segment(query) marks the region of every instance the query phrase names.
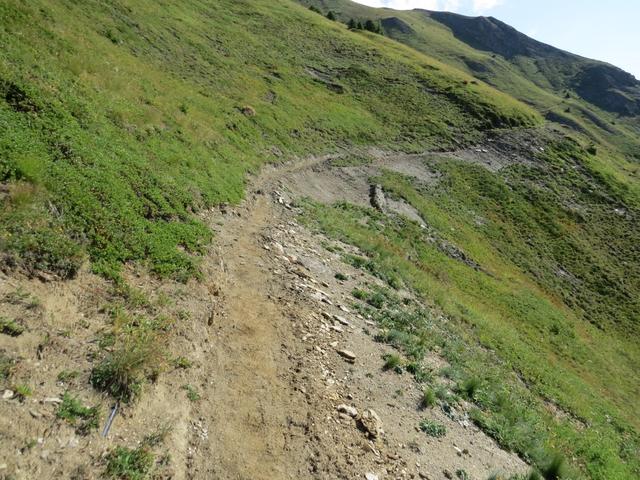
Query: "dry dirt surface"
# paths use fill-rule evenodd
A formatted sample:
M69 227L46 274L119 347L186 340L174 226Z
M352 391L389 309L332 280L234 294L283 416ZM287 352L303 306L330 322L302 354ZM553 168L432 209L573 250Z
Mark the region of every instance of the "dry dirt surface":
M176 318L166 348L167 358L186 357L192 364L191 368L164 367L157 381L146 384L138 401L121 408L106 439L99 434L113 401L92 389L88 381L91 367L101 353L100 339L111 323L104 307L116 297L109 283L85 271L70 282L34 280L16 273L0 274L0 316L15 318L26 330L17 337L0 334L0 354L10 365L10 375L2 381L0 407L0 479L102 478L107 453L116 446L137 447L145 437L159 430L168 432L161 444L153 448L157 460L150 478L201 479L455 479L463 471L472 479L484 479L497 471L510 474L527 472L527 465L516 456L504 451L462 415L453 420L437 408L420 409L420 390L410 375L383 371L382 356L392 348L374 341L376 325L354 312L352 289L379 281L343 263L340 255L326 249L327 239L299 225L292 201L298 196L316 196L325 201L343 200L368 203L367 175L375 166L332 168L330 156L265 169L259 177L252 180L246 202L237 207L216 209L201 215L216 233L215 242L202 262L202 279L183 284L151 278L139 268L127 268L127 282L149 298L153 306L136 307L143 313ZM100 429L83 436L55 414L64 392L71 392L88 405L101 404ZM392 165L427 181L433 180L423 158L404 156L395 163L391 155L375 154L377 165ZM440 421L448 430L443 438L430 438L417 428L424 418ZM24 399L16 395L18 385L28 385L33 393ZM434 355L424 360L432 367L445 366L444 360ZM198 394L189 400L186 385ZM346 274L348 280L336 280L336 273ZM343 250L355 253L349 245L340 245Z

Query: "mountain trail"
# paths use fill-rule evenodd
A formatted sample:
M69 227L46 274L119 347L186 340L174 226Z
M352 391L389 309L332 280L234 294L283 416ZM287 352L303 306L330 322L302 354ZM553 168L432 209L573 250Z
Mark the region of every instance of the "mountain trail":
M266 168L248 184L247 199L236 207L223 206L201 214L215 232L215 241L201 263L202 278L184 284L152 277L139 268L128 266L124 273L128 285L150 300L151 307L129 305L132 315L165 315L175 320L166 354L168 359L186 358L191 366L164 368L157 380L146 385L138 401L122 407L106 439L94 431L85 436L55 414L64 392L70 392L86 405L101 405L100 424L106 419L112 400L90 387L89 376L95 360L111 351L101 344L111 331L110 306L122 301L107 282L84 269L75 280L64 282L13 276L0 283L3 312L19 319L27 331L17 338L0 337L0 352L20 361L11 381L33 385L33 397L26 402L11 396L3 397L0 433L7 444L28 446L2 453L0 464L12 478L102 478L109 454L117 445L135 448L156 432L168 431L163 441L154 448L156 477L179 479L356 479L361 478L438 480L463 475L479 480L499 471L509 474L526 472L528 466L516 456L503 450L459 412L454 416L438 408L420 409L422 391L410 374L383 370L383 355L394 352L392 347L375 341L378 325L357 313L352 290L382 284L379 279L344 262L344 253L361 254L357 249L309 230L300 223L295 200L304 196L327 202L346 200L365 206L369 201L369 179L388 167L428 182L436 181L428 165L428 156L393 154L370 150L367 164L350 165L348 153L312 158ZM417 427L425 418L446 426L445 437L429 437ZM405 204L389 199L387 214L416 216ZM444 359L430 353L424 367L435 371L447 365Z

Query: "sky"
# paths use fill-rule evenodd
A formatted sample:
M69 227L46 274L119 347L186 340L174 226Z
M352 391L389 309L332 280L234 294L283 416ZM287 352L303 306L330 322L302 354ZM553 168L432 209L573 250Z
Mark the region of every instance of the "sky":
M422 8L430 10L444 10L469 15L489 15L499 19L528 35L540 41L577 54L611 63L633 74L640 80L640 0L436 0L354 0L360 3L372 6L402 9Z

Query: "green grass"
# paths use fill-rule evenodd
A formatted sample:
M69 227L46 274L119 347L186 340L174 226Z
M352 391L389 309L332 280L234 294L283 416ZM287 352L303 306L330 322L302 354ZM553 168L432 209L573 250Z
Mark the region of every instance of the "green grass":
M144 480L150 478L154 465L154 456L147 446L143 445L134 449L119 446L113 449L108 455L106 460L107 462L105 474L107 478L122 480Z
M3 381L0 385L5 386L5 382L10 378L12 373L14 369L15 362L12 358L7 355L2 351L0 351L0 381Z
M402 359L399 355L395 354L386 354L383 356L384 362L383 369L387 371L391 370L397 373L402 373L402 367L404 363Z
M420 422L419 427L421 431L430 436L438 438L446 436L446 427L442 424L438 422L433 421L425 419Z
M10 182L10 192L0 211L0 243L9 265L72 277L87 255L96 272L117 279L122 262L144 262L154 273L183 280L198 274L197 258L211 238L211 233L191 212L222 202L238 202L243 196L244 174L277 157L270 153L276 148L288 156L328 150L345 143L390 145L412 149L450 146L462 139L470 141L486 128L539 123L539 116L529 108L485 85L470 83L465 74L380 36L354 33L286 0L241 3L229 0L191 4L170 1L160 12L150 0L131 5L94 2L81 5L40 0L28 3L11 1L1 6L0 42L0 181ZM326 81L342 84L345 93L339 94L327 88ZM240 110L249 105L257 114L248 117ZM216 23L215 42L210 41L212 20Z
M93 368L90 375L90 381L94 388L109 394L119 401L130 402L140 396L143 385L147 380L156 379L165 361L163 350L166 338L165 328L166 320L149 320L145 318L132 318L126 315L116 317L116 327L113 334L113 340L114 350L108 354L97 364Z
M193 366L193 362L187 358L182 356L178 356L171 360L171 363L174 368L181 369L188 369L192 367Z
M425 238L427 234L417 224L399 217L386 217L376 211L342 203L330 206L303 202L304 219L334 239L357 246L366 256L346 261L383 279L393 279L388 290L357 291L367 311L382 327L377 339L400 349L409 361L419 362L427 351L439 351L451 365L443 373L457 384L456 392L478 405L472 413L473 420L502 444L542 470L555 451L572 460L568 469L576 475L600 479L627 479L639 473L640 426L634 410L638 393L636 368L640 355L637 345L640 283L638 277L640 233L633 221L640 216L638 188L621 177L605 152L593 157L569 140L549 145L531 165L514 165L496 174L479 167L450 159L429 157L430 166L443 175L433 187L414 183L411 179L387 172L378 180L385 190L408 201L443 239L458 247L483 268L476 270L453 258ZM440 328L431 319L431 313L400 303L393 293L397 279L451 320ZM624 209L625 215L616 214L614 209Z
M63 370L58 373L57 378L58 381L65 383L75 379L80 375L80 372L75 370Z
M87 434L92 430L97 429L99 425L100 411L99 406L89 407L84 406L80 400L67 392L63 396L62 401L56 413L57 417L65 420L76 428L76 431L82 434Z
M14 386L15 394L16 398L23 402L28 398L32 396L33 394L33 390L29 385L25 384L18 384Z
M3 317L0 317L0 333L4 334L9 336L16 337L22 334L25 330L25 328L14 320L7 319Z
M198 401L201 397L196 388L189 384L186 384L181 387L186 391L187 398L191 401L194 402Z
M421 404L421 408L431 408L435 406L437 402L436 393L432 388L424 388L422 393Z

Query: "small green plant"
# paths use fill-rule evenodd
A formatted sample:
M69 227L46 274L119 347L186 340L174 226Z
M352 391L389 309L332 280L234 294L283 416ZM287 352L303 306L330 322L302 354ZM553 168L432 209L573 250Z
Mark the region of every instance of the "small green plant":
M69 370L62 370L57 376L57 380L61 382L67 382L76 378L80 375L80 372L76 370L71 371Z
M458 469L456 472L456 476L461 480L470 480L470 477L468 473L463 469Z
M435 406L437 401L435 393L433 389L429 388L425 388L422 393L421 404L422 408L431 408Z
M561 479L566 476L567 470L565 459L559 454L552 455L552 457L544 468L541 469L541 474L545 480L557 480Z
M193 363L187 358L183 356L179 356L172 359L171 364L175 367L173 368L182 369L188 369L192 367Z
M364 301L367 299L368 295L366 291L359 289L358 290L357 288L352 291L352 295L356 298L360 300Z
M35 439L30 439L25 442L24 447L21 448L21 452L23 453L32 449L37 445L37 440Z
M32 388L25 384L19 384L14 387L16 397L21 401L23 401L27 398L31 396L32 396L33 393Z
M148 478L152 471L154 463L154 455L145 444L138 447L139 448L132 449L125 447L116 447L108 454L107 459L106 473L107 478L123 480L143 480Z
M77 433L86 434L92 430L98 428L100 411L98 406L90 407L85 407L78 398L74 397L66 391L56 414L57 417L65 420L76 428Z
M430 436L437 438L444 437L446 434L446 427L442 424L438 422L425 419L420 422L419 426L420 430Z
M167 318L160 316L150 319L143 317L131 317L127 315L121 315L114 319L114 344L116 348L91 370L90 381L94 388L105 392L126 403L131 401L140 394L145 379L155 380L159 374L161 366L167 361L162 351L165 338L163 332L168 328L169 322Z
M470 400L473 400L481 387L481 380L476 377L470 377L463 382L458 388L459 392L466 398Z
M166 438L171 431L173 427L168 423L160 425L153 433L146 436L143 441L142 444L150 447L154 447L163 443Z
M380 292L376 292L367 296L366 302L370 305L377 309L383 309L381 308L385 305L386 297Z
M335 274L335 278L340 281L346 281L348 280L348 276L342 273L339 272Z
M142 337L126 340L122 346L93 368L90 377L90 381L94 388L108 393L117 399L126 403L131 401L140 394L144 380L157 365L155 361L159 361L159 345L154 343L154 336L143 335Z
M14 360L4 354L4 352L0 352L0 380L7 380L11 376L15 362Z
M402 366L403 362L401 357L396 354L386 354L383 356L384 362L383 368L385 371L392 370L398 373L402 373Z
M7 318L0 317L0 333L14 337L21 335L24 332L25 328L13 320L5 319Z
M200 395L197 391L193 386L189 384L185 384L182 388L187 392L187 397L190 401L194 402L199 400L200 399Z

